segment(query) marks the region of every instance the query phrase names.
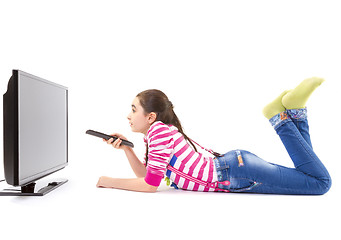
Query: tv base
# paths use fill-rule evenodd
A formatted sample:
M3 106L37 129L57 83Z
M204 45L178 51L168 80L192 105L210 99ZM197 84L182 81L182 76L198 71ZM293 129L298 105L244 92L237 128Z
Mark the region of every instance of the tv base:
M43 196L48 193L66 183L69 180L63 179L65 180L60 180L51 182L49 183L45 186L41 188L36 188L36 183L34 182L27 185L15 188L7 189L0 191L0 196Z

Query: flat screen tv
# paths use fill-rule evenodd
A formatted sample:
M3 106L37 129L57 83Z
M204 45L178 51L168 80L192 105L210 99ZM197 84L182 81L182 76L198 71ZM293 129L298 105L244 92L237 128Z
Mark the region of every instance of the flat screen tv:
M19 70L14 70L8 84L7 91L3 96L3 141L4 163L4 173L6 182L14 188L1 190L0 196L17 195L43 195L65 183L68 180L54 181L50 182L45 186L39 189L36 188L36 181L46 176L64 168L68 163L68 89L60 85L24 72Z

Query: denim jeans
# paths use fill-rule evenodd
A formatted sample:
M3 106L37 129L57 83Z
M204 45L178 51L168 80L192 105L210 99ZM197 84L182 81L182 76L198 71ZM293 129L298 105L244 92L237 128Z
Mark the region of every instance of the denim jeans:
M288 110L271 118L270 122L279 136L294 164L295 168L290 168L267 162L254 154L244 150L235 150L228 152L222 156L215 159L219 182L229 181L230 185L226 186L219 184L219 188L226 189L232 192L261 193L313 195L320 195L325 193L331 188L331 179L327 170L313 150L310 138L306 108L300 109Z

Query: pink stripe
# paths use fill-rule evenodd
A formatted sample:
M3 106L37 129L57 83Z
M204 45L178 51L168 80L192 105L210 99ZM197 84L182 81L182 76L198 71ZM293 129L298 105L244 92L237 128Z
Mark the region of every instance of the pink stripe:
M171 153L173 149L172 150L172 146L169 146L169 147L166 145L159 145L161 146L149 148L149 152L152 153L164 152L168 152Z
M165 138L170 139L171 139L171 136L169 132L167 133L156 135L151 137L151 141L153 141Z
M186 177L182 188L184 189L188 189L188 185L190 181L189 181Z
M183 170L185 166L188 162L193 157L195 153L194 151L193 151L189 153L181 163L180 168L179 166L179 170L183 171Z
M165 141L153 144L151 144L150 143L149 148L153 148L157 147L161 145L166 145L170 143L171 141L171 139L169 139L165 140Z
M200 185L196 183L195 185L194 183L193 191L198 191Z
M185 140L183 136L181 136L181 137L177 139L174 143L174 146L176 146L180 144L181 142Z
M150 163L148 160L148 166L153 168L155 170L163 170L163 167L164 169L167 165L167 161L166 163L164 160L153 159L153 161L152 159Z
M183 163L180 165L185 164L192 158L195 153L194 151L190 151L187 156L182 155L184 156L182 156L177 153L174 154L175 156L179 158L182 157L183 159L181 163Z
M194 153L192 150L188 156L184 158L184 159L181 163L179 169L182 172L184 168L186 163L190 160ZM190 148L189 147L187 143L184 147L177 152L175 154L176 157L180 157L186 149ZM180 178L180 176L178 175L176 175L175 180L177 182L179 182ZM190 155L192 156L189 156Z
M179 175L175 173L174 173L176 177L175 176L174 182L177 186L179 184L180 176L181 175Z
M204 162L199 171L198 176L199 179L202 179L204 172L206 166L208 161L207 160L205 161Z
M202 180L203 175L205 168L207 164L207 161L204 161L203 165L201 166L199 171L198 176L197 178ZM197 185L195 185L193 189L193 190L197 191L199 186Z
M193 182L197 183L201 185L206 186L207 183L201 180L195 178L178 170L173 167L169 165L168 166L167 168L171 171L180 176L186 179L188 179Z
M211 182L212 182L213 179L214 165L213 159L211 159L210 162L210 167L208 181Z
M173 136L178 133L179 133L175 128L172 132L171 130L171 135L173 135Z
M203 154L199 153L197 158L194 162L190 167L189 169L189 173L188 174L192 175L194 170L198 164L202 156L202 155Z
M152 135L156 135L162 132L167 131L169 135L170 133L169 128L165 127L159 127L161 128L157 129L156 130L151 132Z
M187 162L192 158L195 153L194 151L191 151L184 159L181 163L179 169L180 171L184 171L182 170L184 169ZM178 176L176 176L176 180L178 181L180 180ZM177 155L177 153L175 155L178 157L179 156L181 155ZM188 149L188 147L190 146L186 145Z
M150 132L154 131L155 128L161 125L163 125L163 123L162 122L158 122L160 123L153 124L149 130L148 129L147 136L148 136Z
M214 167L213 164L213 160L211 160L210 163L209 174L207 182L212 182L213 176L213 171ZM205 187L204 191L209 191L210 188L209 187Z
M183 154L189 147L189 145L187 144L177 152L174 154L177 156L179 156Z
M183 178L191 180L191 181L201 185L206 186L207 183L203 181L197 179L191 176L179 171L176 172L183 177Z
M150 149L149 154L154 155L159 155L165 153L170 155L172 151L170 151L172 150L167 148L161 149L155 149L155 148L151 150Z
M197 158L194 162L190 167L189 170L188 175L192 176L195 168L198 164L202 156L203 155L199 153ZM186 188L187 189L189 182L187 179L184 184L184 188Z
M161 159L163 161L165 161L165 158L166 158L170 157L170 153L161 153L163 152L159 153L154 153L150 152L148 155L152 156L151 157L150 159L152 160ZM162 158L163 156L164 158Z

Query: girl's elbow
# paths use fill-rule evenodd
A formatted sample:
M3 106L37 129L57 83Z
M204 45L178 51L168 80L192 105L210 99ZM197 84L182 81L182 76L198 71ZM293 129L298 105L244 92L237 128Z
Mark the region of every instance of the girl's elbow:
M154 186L148 184L147 189L146 193L147 192L149 193L153 193L157 192L158 187Z
M153 193L157 192L158 186L151 185L144 181L145 183L145 192L152 193Z

